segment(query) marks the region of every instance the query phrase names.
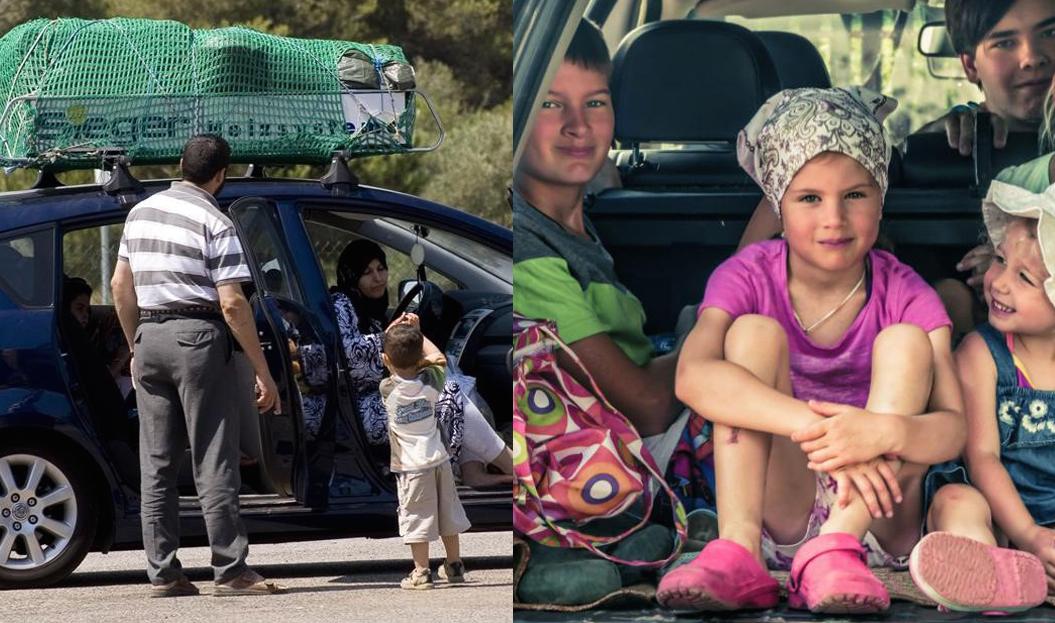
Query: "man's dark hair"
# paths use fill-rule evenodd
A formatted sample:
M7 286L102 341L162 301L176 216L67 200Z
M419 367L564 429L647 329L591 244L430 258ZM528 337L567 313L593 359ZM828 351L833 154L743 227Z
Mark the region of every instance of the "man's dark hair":
M184 180L200 185L209 181L220 171L226 169L230 162L230 146L224 138L214 134L200 134L189 139L184 148L182 155L181 172Z
M607 76L611 75L611 62L609 52L601 31L591 20L583 19L578 26L568 47L564 60L583 68L600 72Z
M400 323L389 328L384 334L383 349L393 367L403 369L413 368L422 358L423 348L423 336L419 328L407 323Z
M973 54L979 44L1013 6L1016 0L946 0L945 5L946 27L954 47L959 54Z

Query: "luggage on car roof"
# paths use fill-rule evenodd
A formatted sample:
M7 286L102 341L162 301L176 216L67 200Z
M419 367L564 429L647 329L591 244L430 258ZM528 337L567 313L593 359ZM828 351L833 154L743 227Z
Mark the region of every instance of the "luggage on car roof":
M272 162L328 162L335 151L348 150L356 154L402 152L411 147L414 113L413 74L400 47L343 41L298 39L275 36L240 27L195 30L174 21L118 18L102 20L40 19L19 25L0 38L0 82L8 90L0 118L0 166L96 167L105 153L124 153L137 164L177 162L185 140L196 133L211 132L224 136L231 144L235 161ZM357 92L344 85L340 73L348 59L362 59L354 86Z

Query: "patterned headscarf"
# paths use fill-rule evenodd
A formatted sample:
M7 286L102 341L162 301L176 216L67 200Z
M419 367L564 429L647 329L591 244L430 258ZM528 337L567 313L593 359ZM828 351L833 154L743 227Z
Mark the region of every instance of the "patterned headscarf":
M760 187L779 216L780 201L796 173L811 159L824 152L837 152L853 158L871 173L884 196L888 185L888 166L891 154L891 146L883 131L882 120L898 106L896 100L860 87L845 88L804 88L784 90L769 98L738 136L738 161L744 169Z
M374 259L379 260L382 265L387 268L387 261L384 251L378 244L366 239L357 239L347 244L338 259L336 271L337 281L336 290L348 296L355 309L360 330L364 333L373 333L377 331L377 326L384 327L388 324L387 310L388 306L388 295L387 288L382 297L375 299L366 298L358 289L358 282L366 269Z
M995 247L1003 242L1008 224L1015 217L1038 220L1037 237L1043 262L1049 274L1043 285L1047 297L1055 306L1055 184L1040 193L1036 193L1018 186L998 181L993 181L982 203L982 214L990 239Z

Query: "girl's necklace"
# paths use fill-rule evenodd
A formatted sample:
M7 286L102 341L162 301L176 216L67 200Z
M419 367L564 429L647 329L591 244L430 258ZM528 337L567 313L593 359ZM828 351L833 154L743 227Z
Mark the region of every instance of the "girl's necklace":
M809 335L812 331L829 319L842 308L844 307L863 285L867 271L863 271L859 280L845 298L819 319L807 327L794 309L794 305L792 305L793 316L805 334Z

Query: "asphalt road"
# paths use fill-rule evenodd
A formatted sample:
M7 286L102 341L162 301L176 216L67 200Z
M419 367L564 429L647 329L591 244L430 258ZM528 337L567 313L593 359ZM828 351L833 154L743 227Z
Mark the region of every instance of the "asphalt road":
M412 567L408 548L397 539L348 539L272 545L250 545L249 563L254 569L288 587L288 592L278 595L239 597L215 597L211 595L212 577L208 548L186 548L179 555L190 579L203 591L201 596L160 599L149 598L142 551L90 554L71 577L52 589L0 591L0 623L17 622L49 623L112 622L273 622L290 623L364 621L372 623L405 623L410 621L493 623L512 621L512 536L507 532L463 534L462 552L470 582L451 586L440 583L431 591L407 591L399 588L399 581ZM433 569L440 562L442 549L438 543L433 546Z

